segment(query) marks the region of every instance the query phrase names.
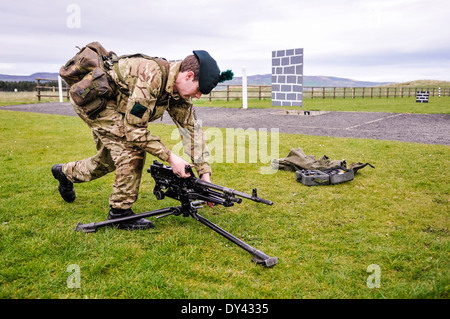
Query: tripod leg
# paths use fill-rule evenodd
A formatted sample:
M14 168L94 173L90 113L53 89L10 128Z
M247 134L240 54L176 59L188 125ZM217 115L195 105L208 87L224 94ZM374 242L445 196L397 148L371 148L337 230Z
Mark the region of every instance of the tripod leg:
M74 231L81 231L89 233L92 232L96 232L98 228L107 226L113 224L117 224L125 221L129 221L142 218L147 217L169 213L173 213L182 207L170 207L146 212L140 213L130 216L109 220L104 221L95 223L95 222L87 224L78 223Z
M253 255L253 261L264 266L269 268L275 266L278 261L277 257L271 257L258 250L236 237L224 230L207 219L196 213L193 217L197 220L226 238Z

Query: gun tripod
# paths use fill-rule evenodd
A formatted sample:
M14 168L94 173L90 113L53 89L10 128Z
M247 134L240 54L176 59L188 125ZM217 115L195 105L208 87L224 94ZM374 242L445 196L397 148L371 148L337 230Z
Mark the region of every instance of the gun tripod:
M277 257L271 257L253 247L231 234L197 213L198 209L203 207L204 201L196 201L192 202L186 202L179 206L174 206L156 210L141 213L121 218L94 223L84 224L79 222L76 226L75 231L81 231L89 233L96 232L99 227L112 226L118 223L142 218L146 217L159 216L155 218L162 218L171 215L177 216L182 214L185 217L191 216L195 219L213 230L248 252L253 255L252 261L256 262L256 263L269 268L275 266L278 261Z

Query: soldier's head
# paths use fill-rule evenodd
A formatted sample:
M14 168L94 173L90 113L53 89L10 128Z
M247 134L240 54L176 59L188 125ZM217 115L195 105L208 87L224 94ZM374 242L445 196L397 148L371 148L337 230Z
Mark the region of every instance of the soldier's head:
M180 68L180 72L192 71L194 74L194 81L199 81L200 69L200 65L198 60L195 55L188 55L182 62Z
M216 87L219 82L223 82L227 80L231 80L234 74L229 70L221 73L216 61L209 55L209 53L203 50L197 50L193 51L194 55L189 55L182 61L179 74L175 84L176 91L184 98L191 97L200 98L202 94L209 94L214 87Z
M189 97L194 98L200 98L203 92L200 92L199 85L200 67L199 62L195 55L189 55L183 60L181 64L179 73L174 86L174 91L178 92L184 99Z

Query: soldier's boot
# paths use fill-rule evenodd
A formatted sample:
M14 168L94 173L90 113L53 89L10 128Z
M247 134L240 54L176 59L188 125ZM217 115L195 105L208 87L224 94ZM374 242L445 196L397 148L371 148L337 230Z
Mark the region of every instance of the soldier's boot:
M112 226L120 229L131 230L144 230L155 227L154 226L153 222L143 218L139 218L141 219L136 219L128 221L124 221L112 224ZM130 209L123 209L111 208L108 215L107 220L112 220L124 217L135 215L135 213Z
M62 168L63 164L55 164L52 168L51 170L54 177L56 179L60 182L59 183L58 189L61 196L66 202L72 202L74 201L76 197L74 188L73 183L69 181L62 171Z

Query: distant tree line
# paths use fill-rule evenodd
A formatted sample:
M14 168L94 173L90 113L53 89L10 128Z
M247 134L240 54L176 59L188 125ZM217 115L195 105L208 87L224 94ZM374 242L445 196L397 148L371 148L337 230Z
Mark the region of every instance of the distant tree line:
M37 83L33 81L20 81L16 82L12 81L0 81L0 91L7 92L14 92L16 88L18 92L19 91L34 91L36 88ZM47 82L41 82L41 86L50 87L58 87L58 85L57 81L49 81Z

